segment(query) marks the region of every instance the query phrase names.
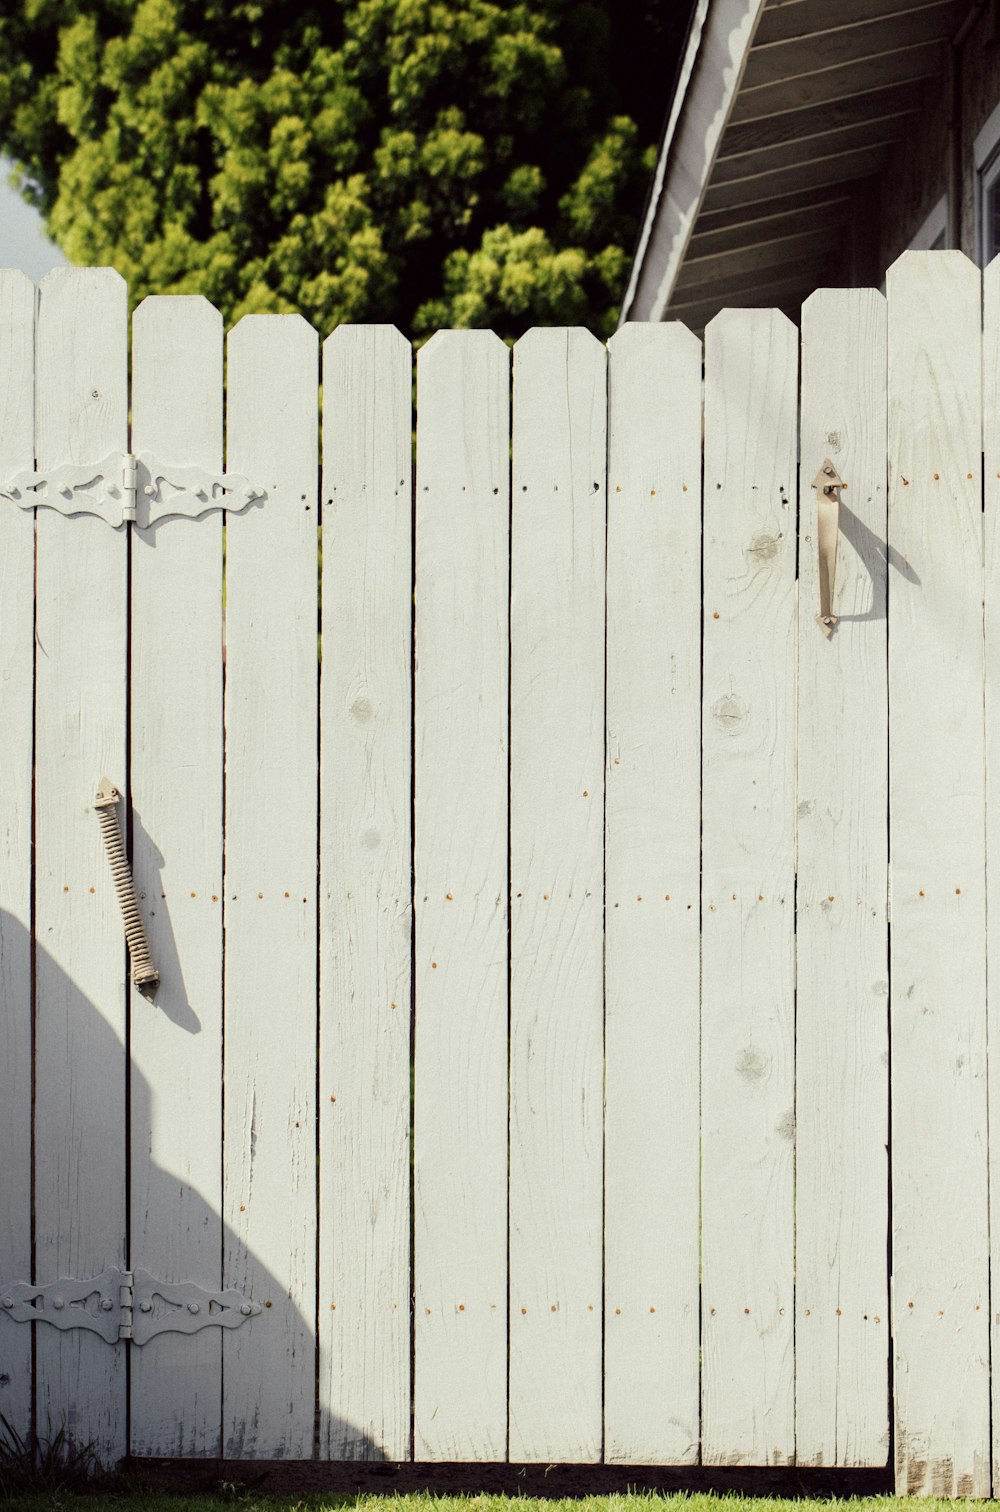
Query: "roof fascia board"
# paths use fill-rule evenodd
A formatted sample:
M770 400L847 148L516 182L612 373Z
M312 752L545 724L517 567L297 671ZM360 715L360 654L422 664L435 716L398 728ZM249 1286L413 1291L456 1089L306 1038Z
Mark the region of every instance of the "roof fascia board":
M653 180L638 244L634 255L629 281L623 301L620 324L626 321L656 222L673 138L698 56L710 0L696 0L690 23L684 58L677 79L655 167Z
M654 179L653 191L622 308L621 321L656 321L662 318L701 204L729 115L741 80L765 0L698 0L688 45Z

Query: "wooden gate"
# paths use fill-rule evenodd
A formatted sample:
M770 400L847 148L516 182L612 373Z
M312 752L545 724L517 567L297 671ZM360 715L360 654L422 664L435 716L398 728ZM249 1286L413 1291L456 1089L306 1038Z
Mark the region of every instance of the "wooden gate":
M510 350L490 332L440 332L419 352L413 472L410 347L392 327L341 327L322 348L322 478L318 481L318 335L297 316L248 316L230 333L225 389L221 317L201 298L149 298L134 314L130 390L125 286L113 271L58 270L37 291L15 272L0 277L0 1413L120 1455L840 1466L895 1464L901 1491L987 1495L991 1489L991 1275L1000 1242L987 1045L1000 1031L986 981L997 949L1000 860L1000 563L1000 270L941 253L907 255L889 272L889 292L820 290L795 327L773 310L726 310L699 340L679 326L627 325L604 347L582 330L533 330ZM102 776L115 783L160 986L153 1001L128 987L122 924L92 802ZM827 459L843 481L833 636L820 634L814 477Z

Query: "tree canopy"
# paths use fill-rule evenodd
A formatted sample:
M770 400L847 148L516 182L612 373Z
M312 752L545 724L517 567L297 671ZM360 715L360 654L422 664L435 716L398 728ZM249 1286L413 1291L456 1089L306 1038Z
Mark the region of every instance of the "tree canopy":
M249 311L300 311L323 331L342 321L391 320L418 337L441 325L492 326L512 336L532 324L580 323L606 334L616 318L688 5L679 0L306 0L11 0L0 15L0 145L17 163L21 191L42 209L50 233L71 262L115 265L139 299L148 293L204 293L233 321Z

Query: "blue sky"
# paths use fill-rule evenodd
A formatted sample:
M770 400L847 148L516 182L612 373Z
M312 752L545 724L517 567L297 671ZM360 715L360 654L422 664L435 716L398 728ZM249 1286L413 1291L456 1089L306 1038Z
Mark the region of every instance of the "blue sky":
M66 260L45 234L40 216L34 209L26 204L8 182L11 166L8 160L0 157L0 267L18 267L37 283L51 268L64 265Z

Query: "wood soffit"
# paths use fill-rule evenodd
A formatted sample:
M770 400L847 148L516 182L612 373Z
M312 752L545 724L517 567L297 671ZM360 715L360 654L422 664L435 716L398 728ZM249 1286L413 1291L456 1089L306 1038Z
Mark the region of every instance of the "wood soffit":
M812 291L822 270L829 268L830 230L846 219L851 196L860 180L877 176L924 102L929 80L942 75L946 48L966 17L969 0L936 0L916 4L902 0L766 0L711 168L703 185L692 228L662 316L701 326L723 305L757 304L766 287L785 308L794 308Z

